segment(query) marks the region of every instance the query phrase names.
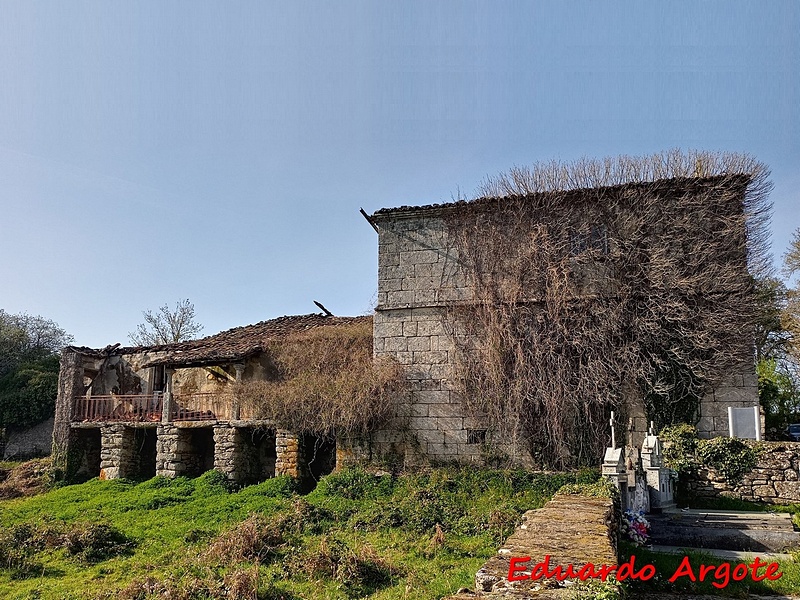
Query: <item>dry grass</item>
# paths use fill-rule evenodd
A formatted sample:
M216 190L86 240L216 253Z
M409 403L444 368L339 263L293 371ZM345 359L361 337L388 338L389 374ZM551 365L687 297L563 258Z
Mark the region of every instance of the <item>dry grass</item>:
M51 479L52 460L47 458L29 460L9 468L0 468L0 500L27 496L31 496L45 492L49 487Z
M285 540L280 521L266 518L263 514L253 514L233 528L222 533L213 540L203 554L202 559L205 563L222 565L245 561L264 561L267 557L285 544Z
M748 359L757 306L750 274L765 272L765 224L770 186L765 167L746 156L672 152L651 157L543 165L532 169L518 168L484 183L485 200L452 212L447 221L448 233L473 292L472 303L451 309L446 319L459 351L461 393L469 413L487 420L505 439L524 441L541 464L561 467L577 464L595 464L608 440L608 414L613 407L625 422L625 402L644 402L648 418L661 425L694 419L700 398L726 374ZM597 187L642 181L622 188ZM593 246L598 226L605 232Z
M148 577L135 580L120 590L99 595L97 600L152 600L168 598L172 600L196 600L200 598L207 600L257 600L259 579L258 564L248 567L239 567L230 569L223 574L207 567L193 569L192 573L186 573L184 577L170 577L163 579Z
M269 349L275 372L274 380L245 383L240 387L239 396L242 406L257 417L271 419L277 424L290 430L329 436L338 433L366 433L386 420L392 413L392 399L404 384L400 366L391 360L372 360L372 325L370 321L345 325L322 327L289 336Z

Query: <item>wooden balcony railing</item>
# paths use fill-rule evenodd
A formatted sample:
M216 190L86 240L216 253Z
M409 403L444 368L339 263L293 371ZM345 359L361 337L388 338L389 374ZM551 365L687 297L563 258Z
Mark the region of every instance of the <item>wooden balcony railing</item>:
M119 421L140 422L157 422L161 420L163 396L158 393L151 395L107 395L75 398L72 421L85 422Z
M72 422L161 422L164 397L161 392L150 395L106 395L74 398ZM234 416L231 397L210 393L195 393L193 394L173 394L172 399L171 421L208 421L229 420Z

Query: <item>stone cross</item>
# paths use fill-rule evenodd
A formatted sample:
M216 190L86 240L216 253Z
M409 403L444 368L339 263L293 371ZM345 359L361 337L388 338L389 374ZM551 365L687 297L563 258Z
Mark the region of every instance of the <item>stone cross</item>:
M616 448L615 430L614 429L615 417L614 412L612 409L610 418L611 434L611 448Z
M654 421L651 420L650 423L649 432L648 432L650 436L651 436L655 435L654 428Z

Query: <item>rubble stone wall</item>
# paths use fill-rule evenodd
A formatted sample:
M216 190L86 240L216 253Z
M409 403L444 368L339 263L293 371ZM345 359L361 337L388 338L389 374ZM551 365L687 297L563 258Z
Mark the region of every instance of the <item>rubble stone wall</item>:
M275 476L276 451L275 442L275 436L270 434L266 428L237 427L221 424L214 427L215 455L214 469L224 473L229 479L242 483L260 481Z
M52 417L30 428L18 429L8 428L5 447L0 453L4 460L13 459L18 460L26 458L45 456L50 454L52 447L54 424L54 418Z
M733 485L712 469L702 469L697 476L687 480L689 494L697 498L710 498L725 496L744 500L774 504L800 503L800 442L747 442L759 449L758 461L754 470L744 476L740 483Z

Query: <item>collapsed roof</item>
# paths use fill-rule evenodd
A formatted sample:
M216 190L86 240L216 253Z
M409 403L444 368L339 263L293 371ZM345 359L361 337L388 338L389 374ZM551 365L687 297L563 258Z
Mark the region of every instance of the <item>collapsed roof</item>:
M357 323L371 321L372 316L350 317L341 317L312 313L313 314L284 316L250 325L234 328L200 339L164 345L129 347L122 347L118 344L101 349L94 349L83 347L70 347L69 350L89 356L102 357L118 355L151 353L158 354L141 366L146 367L161 365L188 367L228 363L242 360L265 351L269 344L291 335L320 327Z

